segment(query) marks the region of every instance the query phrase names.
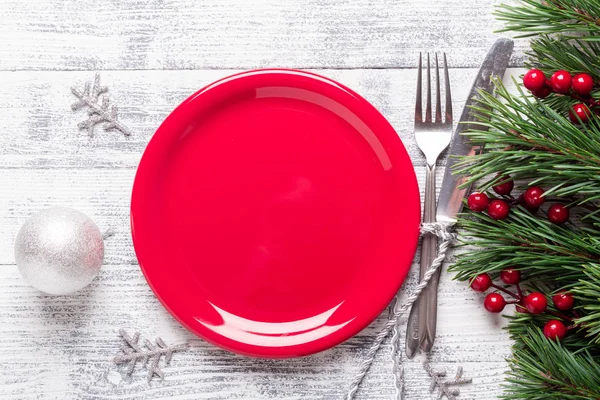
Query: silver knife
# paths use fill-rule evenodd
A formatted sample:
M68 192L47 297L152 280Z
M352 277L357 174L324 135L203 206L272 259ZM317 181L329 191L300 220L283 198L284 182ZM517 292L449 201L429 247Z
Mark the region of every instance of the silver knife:
M479 150L479 146L473 146L462 133L474 127L471 123L476 120L475 112L469 107L477 103L479 90L492 91L491 76L502 77L507 67L514 44L512 40L505 38L500 38L493 44L484 61L472 86L450 146L447 164L442 183L437 205L436 218L438 222L453 224L457 222L456 218L463 205L463 200L470 187L458 188L467 178L453 175L452 168L459 161L455 156L473 155ZM410 359L414 356L419 344L424 352L430 352L435 339L437 315L437 293L441 269L440 268L430 281L427 287L422 293L418 301L413 306L409 315L406 344L406 354ZM486 127L477 126L480 131Z

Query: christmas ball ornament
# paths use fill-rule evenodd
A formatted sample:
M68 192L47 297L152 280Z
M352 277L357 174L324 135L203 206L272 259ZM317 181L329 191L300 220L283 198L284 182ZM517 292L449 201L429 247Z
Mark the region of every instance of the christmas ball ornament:
M535 209L536 210L544 203L545 199L542 195L543 195L544 191L541 187L537 186L532 186L526 190L523 194L523 202L525 207L529 210Z
M569 218L570 214L569 209L563 204L558 203L550 206L548 210L548 220L553 223L558 224L562 224L566 222Z
M565 311L572 309L574 304L574 298L572 294L567 292L562 292L553 296L552 299L554 305L557 309Z
M545 325L543 329L543 333L548 339L561 341L564 338L567 332L567 328L565 327L564 323L559 320L549 320Z
M505 308L506 302L504 298L499 294L495 293L491 293L486 296L484 302L484 306L486 310L492 313L499 313Z
M546 311L547 305L547 299L542 293L538 292L533 292L526 296L524 300L524 304L528 311L533 314L540 314Z
M581 122L584 123L588 121L591 114L590 110L586 104L582 103L578 103L573 106L569 112L569 117L572 123L577 123Z
M102 265L104 253L104 246L102 234L92 220L84 214L74 209L63 207L55 207L38 212L27 220L18 233L15 243L15 255L16 263L21 274L28 283L39 290L49 294L58 295L68 294L81 289L90 283L98 273Z
M537 69L531 69L524 75L523 79L523 83L526 88L534 92L539 90L543 88L546 84L546 77L543 72Z
M505 201L498 199L491 201L488 207L488 215L492 218L498 220L502 220L508 217L510 211L510 207Z
M500 279L505 283L510 285L514 285L520 282L521 275L520 271L517 270L513 268L506 268L501 271L500 275Z
M491 286L492 282L491 278L490 277L487 273L482 273L484 274L477 275L471 283L471 287L474 291L481 292L485 292Z
M478 212L483 211L488 208L489 202L489 198L485 193L475 192L468 196L467 202L469 209L473 210Z
M588 96L592 90L594 85L593 78L589 75L585 73L577 74L573 79L572 84L572 88L574 92L580 95L584 96Z
M568 93L571 88L572 81L572 77L570 73L564 70L560 70L555 72L552 76L550 80L552 89L558 93Z
M540 89L532 92L533 95L538 98L543 99L545 98L552 93L552 89L550 88L551 87L545 86Z
M501 181L505 181L504 182L497 185L492 188L497 194L502 195L509 195L513 189L514 187L514 181L507 176L501 177Z

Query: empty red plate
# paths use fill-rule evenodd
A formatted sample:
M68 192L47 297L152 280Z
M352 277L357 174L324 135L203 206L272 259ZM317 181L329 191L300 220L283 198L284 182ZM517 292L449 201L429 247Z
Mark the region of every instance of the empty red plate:
M388 304L401 285L409 269L418 240L420 215L419 191L413 166L395 130L371 104L349 89L329 79L311 73L289 70L257 70L234 75L209 85L186 100L169 115L149 143L140 162L133 189L131 215L133 242L143 273L159 300L179 322L201 337L232 352L261 357L293 357L318 352L346 340L368 325Z

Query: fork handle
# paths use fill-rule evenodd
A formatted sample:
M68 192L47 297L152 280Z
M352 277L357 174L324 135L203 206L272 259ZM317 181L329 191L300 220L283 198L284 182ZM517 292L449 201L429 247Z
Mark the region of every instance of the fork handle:
M419 322L418 326L419 338L423 351L427 353L431 350L435 339L437 316L437 294L440 272L442 270L438 270L420 296L421 300L419 306ZM423 221L425 223L436 222L436 210L435 165L427 167ZM424 275L431 265L437 254L437 237L430 233L423 237L421 248L420 273L420 280Z
M418 346L422 344L425 339L431 344L430 349L433 344L435 333L437 301L437 282L434 288L436 296L432 306L429 300L435 278L440 276L436 273L428 285L413 305L408 319L406 341L406 353L409 358L414 357ZM436 197L435 182L435 165L428 165L426 171L426 178L424 200L423 223L435 222ZM429 233L424 235L421 244L420 275L419 280L421 280L435 258L437 245L437 237ZM434 307L433 323L429 322L430 315L429 310ZM429 334L433 331L433 335Z

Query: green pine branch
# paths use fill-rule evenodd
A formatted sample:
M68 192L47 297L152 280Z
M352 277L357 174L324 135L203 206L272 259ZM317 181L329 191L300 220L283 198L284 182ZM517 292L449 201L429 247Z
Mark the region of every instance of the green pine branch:
M600 274L600 237L584 233L579 229L557 226L543 217L533 215L518 205L512 209L507 220L497 221L482 213L469 213L461 215L458 226L461 243L473 250L466 250L458 255L456 263L449 270L455 272L457 280L468 280L481 273L498 273L503 269L509 267L517 267L530 279L552 276L552 280L562 287L572 286L577 280L586 278L582 266L585 264L594 265Z
M586 41L581 38L568 40L560 36L551 36L544 35L531 41L531 51L526 52L531 61L526 64L527 67L536 67L542 69L549 76L554 72L558 70L567 70L574 74L579 73L586 73L590 75L597 81L600 79L600 60L598 56L600 53L600 42L596 41Z
M576 37L585 36L585 40L600 40L600 2L596 0L548 0L544 1L534 0L522 0L523 6L503 5L499 6L495 14L498 20L505 22L505 28L501 31L511 31L520 33L517 37L525 37L543 34L562 34L567 37Z
M591 104L600 97L598 87L593 91L591 100L572 94L552 94L541 101L519 88L516 95L509 92L500 81L495 81L495 94L480 92L480 102L473 108L479 121L466 133L472 142L484 148L480 155L462 158L453 172L469 177L468 184L474 184L477 189L492 194L490 188L509 175L517 182L517 190L524 190L527 186L538 185L545 189L546 206L534 214L517 205L514 198L504 196L505 200L513 204L510 215L506 220L496 221L484 213L465 212L459 219L460 241L464 248L451 270L456 272L456 279L468 281L480 273L489 273L496 281L501 270L507 267L518 268L524 276L524 291L541 291L549 296L560 290L569 290L576 297L576 310L565 314L549 305L549 313L538 315L519 313L509 317L508 330L514 342L504 399L600 399L600 118L593 116L587 124L572 124L567 113L576 102ZM506 30L514 31L521 36L532 36L529 67L539 68L548 76L561 68L572 73L587 73L600 85L600 0L522 0L519 6L499 6L496 16L506 23ZM562 314L563 321L570 326L567 336L559 343L547 339L541 331L544 324ZM565 226L558 226L549 222L545 214L547 203L562 202L570 207L571 219Z
M466 212L459 217L459 228L462 250L451 269L459 280L467 281L482 273L489 273L496 281L501 270L507 267L517 268L524 276L524 291L540 291L550 296L560 290L569 290L576 298L574 311L558 311L550 304L547 313L536 315L520 312L509 317L508 331L514 342L504 399L539 400L544 399L579 400L600 399L600 122L598 101L600 97L600 0L522 0L516 5L500 5L495 14L505 25L504 31L513 31L520 37L532 37L527 67L539 68L549 77L557 70L589 74L596 83L590 99L573 94L552 94L541 101L520 89L517 94L509 93L500 81L495 81L495 94L480 92L480 103L473 108L479 121L466 133L474 144L484 146L481 154L461 159L453 172L469 177L468 184L494 195L490 188L510 175L517 183L517 192L535 184L545 188L546 204L534 214L517 205L518 201L510 196L502 196L513 205L509 217L502 221L493 220L485 213ZM561 318L570 327L566 337L559 343L547 339L541 331L547 320ZM552 202L561 202L569 206L571 217L567 224L560 226L548 222L545 211ZM581 102L590 105L595 112L586 124L574 124L567 118L572 106Z
M515 180L528 179L530 185L545 185L547 196L571 197L577 195L577 204L592 203L600 199L600 119L592 118L590 122L582 127L575 126L564 112L558 112L549 106L526 95L520 90L520 96L511 95L501 82L495 80L495 96L485 92L480 93L481 101L474 109L479 120L475 128L466 133L473 142L484 145L485 151L479 155L465 158L455 166L455 173L469 176L468 183L478 182L480 190L487 189L498 182L498 179L488 179L499 173L511 175ZM591 212L598 210L596 206L592 206Z
M502 398L508 400L587 400L600 399L600 365L594 357L587 351L576 353L567 349L561 344L546 339L539 329L529 328L517 341L518 345L514 350L514 356L510 360L511 369L508 374L507 382L511 384Z
M572 291L582 305L582 310L588 314L578 319L578 323L586 326L589 331L587 337L592 337L594 343L600 345L600 269L597 264L591 263L585 265L583 271L584 276L575 284Z

